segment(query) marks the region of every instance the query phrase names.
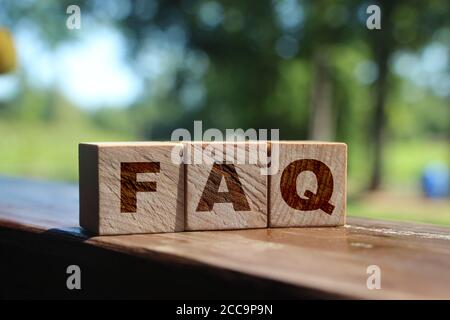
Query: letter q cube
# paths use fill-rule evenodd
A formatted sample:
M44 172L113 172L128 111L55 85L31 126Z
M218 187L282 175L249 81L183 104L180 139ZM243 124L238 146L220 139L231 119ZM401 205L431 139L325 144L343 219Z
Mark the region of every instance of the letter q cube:
M270 176L270 203L269 207L270 215L269 227L304 227L327 226L339 226L345 224L346 208L347 147L346 143L293 141L270 142L271 156L279 158L279 169L276 174Z

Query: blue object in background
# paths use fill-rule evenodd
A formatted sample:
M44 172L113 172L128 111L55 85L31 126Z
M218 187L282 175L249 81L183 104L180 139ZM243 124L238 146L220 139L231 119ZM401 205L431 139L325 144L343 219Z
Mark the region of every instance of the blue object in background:
M443 163L438 162L428 164L423 171L422 178L422 188L424 193L426 197L431 198L443 198L449 195L450 184L449 181L449 171L447 166Z

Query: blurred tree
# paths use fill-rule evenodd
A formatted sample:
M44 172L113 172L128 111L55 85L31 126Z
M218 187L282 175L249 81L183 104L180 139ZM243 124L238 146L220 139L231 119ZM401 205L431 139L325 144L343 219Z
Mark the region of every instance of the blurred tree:
M441 28L449 27L450 23L450 7L449 2L434 0L428 1L425 7L421 1L417 0L413 1L382 1L377 4L381 7L382 21L382 26L380 30L367 30L367 38L369 42L374 60L376 63L378 71L377 79L374 84L374 112L372 124L371 139L373 146L373 163L372 176L369 187L370 190L374 190L379 189L381 184L382 170L383 149L385 137L385 107L389 92L389 62L395 52L399 50L420 48L429 42L435 32ZM419 10L412 8L420 8Z
M126 39L129 61L148 86L143 98L128 109L127 117L118 112L99 111L94 118L100 125L107 126L113 123L123 130L132 130L148 139L168 139L171 130L181 127L191 128L194 120L203 120L204 127L229 128L281 128L281 138L305 139L351 139L359 135L367 135L367 144L372 150L373 164L370 189L378 189L381 183L385 129L386 105L393 87L389 64L393 55L399 50L417 50L427 45L437 30L449 27L449 1L431 0L425 5L419 0L378 1L364 2L353 0L275 0L271 1L213 0L112 0L75 1L81 8L83 29L86 21L104 22L122 32ZM66 9L74 1L36 1L20 2L9 0L0 0L0 22L10 28L27 25L54 45L75 35L65 27ZM363 86L356 87L347 68L354 68L352 57L353 51L361 51L360 55L374 65L374 80L370 87L373 97L372 115L365 111L366 101L353 101L355 90L364 91ZM366 25L366 7L371 4L378 4L381 8L382 21L381 30L367 30ZM156 50L166 63L164 74L155 79L148 67L148 57ZM372 129L364 131L367 121Z

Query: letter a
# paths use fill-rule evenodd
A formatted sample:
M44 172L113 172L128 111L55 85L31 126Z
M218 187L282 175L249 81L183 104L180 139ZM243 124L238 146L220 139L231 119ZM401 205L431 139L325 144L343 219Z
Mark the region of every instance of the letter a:
M215 203L232 203L235 211L249 211L251 210L234 165L230 164L219 164L215 163L213 166L200 200L197 207L196 211L212 211ZM224 178L229 192L219 192L220 185L222 178Z
M71 15L67 18L66 23L66 25L69 30L77 29L81 29L81 11L79 6L75 5L71 5L67 7L66 13Z
M77 265L71 265L67 267L66 272L66 273L71 275L66 279L66 285L69 290L71 290L75 289L80 290L81 288L81 270L79 266Z
M372 14L367 18L366 23L367 28L371 30L376 29L381 29L381 10L379 6L377 5L371 5L367 8L366 13L368 14Z

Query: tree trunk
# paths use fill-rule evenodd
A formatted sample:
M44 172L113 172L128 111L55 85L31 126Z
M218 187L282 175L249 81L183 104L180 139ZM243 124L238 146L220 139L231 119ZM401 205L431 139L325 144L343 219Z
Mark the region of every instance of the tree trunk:
M379 77L375 84L375 97L374 116L372 130L373 152L373 162L372 175L369 187L369 190L378 190L381 185L381 179L383 163L384 135L385 121L386 123L385 114L386 90L387 66L387 59L384 54L380 54L380 57L377 57L377 62L379 69Z
M313 61L314 75L310 105L309 132L309 139L314 140L330 141L335 139L335 126L334 115L332 105L332 83L330 77L328 58L325 53L322 51L316 54Z
M378 67L378 77L374 86L374 115L371 133L371 140L373 144L373 163L372 174L369 186L370 191L378 190L382 182L384 139L385 124L386 120L385 111L385 107L387 95L388 61L391 53L392 31L390 19L393 6L390 2L383 4L382 11L382 26L381 30L377 30L369 31L369 36L371 32L375 33L372 38L372 50L374 54L375 61Z

